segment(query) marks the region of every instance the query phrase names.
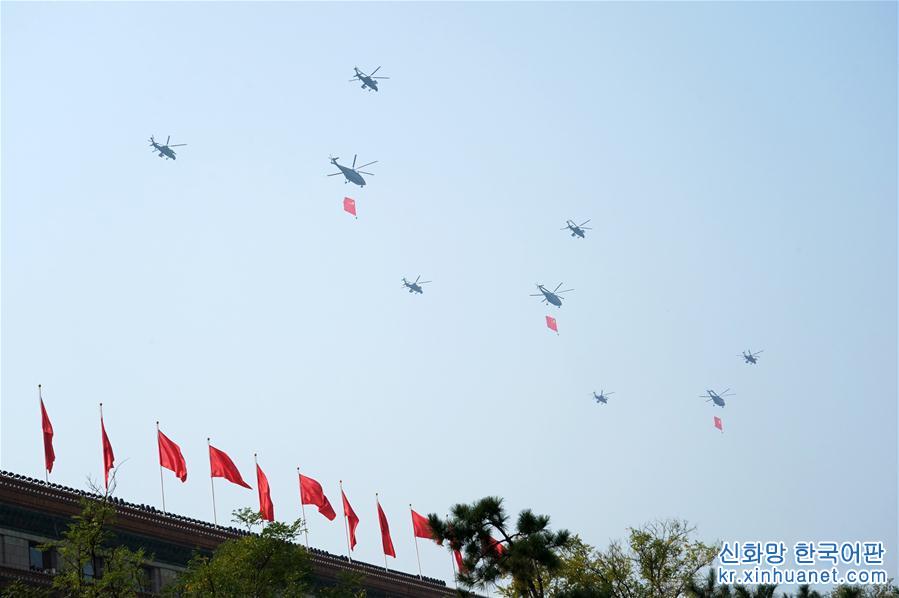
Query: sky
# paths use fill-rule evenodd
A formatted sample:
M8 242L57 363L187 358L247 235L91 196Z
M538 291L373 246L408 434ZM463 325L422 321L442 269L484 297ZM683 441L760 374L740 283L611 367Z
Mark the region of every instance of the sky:
M229 453L254 489L253 453L268 476L278 520L300 517L296 469L320 481L339 511L339 479L359 516L357 560L383 563L375 506L378 491L398 550L390 567L417 573L408 508L443 515L454 504L499 495L512 515L529 507L599 548L656 518L686 518L704 541L883 540L890 574L897 572L897 4L891 3L1 3L2 15L2 230L2 351L0 467L43 478L37 384L54 425L57 460L50 480L80 489L102 476L98 403L119 465L117 496L161 507L155 425L180 445L188 462L186 484L165 471L166 505L171 512L212 521L206 439ZM344 527L307 508L309 540L317 548L345 554ZM235 509L258 504L255 492L216 480L218 521ZM373 174L363 189L330 176L329 154L350 163L356 153ZM439 546L420 543L422 572L451 582L451 558ZM535 283L573 289L560 309L539 303ZM375 94L349 82L354 66L389 77ZM176 161L159 159L147 146L150 135L182 144ZM723 410L700 399L706 388L735 392ZM592 221L585 240L560 231L567 219ZM432 281L421 296L403 291L401 278ZM344 195L357 201L358 220L341 211ZM604 406L590 398L599 389L616 392ZM755 367L738 355L764 349ZM557 317L559 335L545 328L545 315Z

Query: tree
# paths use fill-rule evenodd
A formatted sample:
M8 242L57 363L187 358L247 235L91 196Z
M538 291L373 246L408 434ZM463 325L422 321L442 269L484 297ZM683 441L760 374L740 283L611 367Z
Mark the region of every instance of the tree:
M749 589L742 585L736 584L734 587L734 593L737 598L774 598L777 584L759 584L753 589Z
M336 585L319 589L317 595L324 598L363 598L367 595L363 585L364 578L361 574L353 572L340 572L338 575L338 582Z
M585 542L575 534L559 552L561 564L555 572L551 574L544 568L541 572L547 581L545 585L545 593L548 598L611 598L611 588L603 581L596 566L596 549ZM523 595L521 591L513 584L498 589L500 594L512 598Z
M445 521L435 514L429 514L429 523L438 542L447 542L451 550L460 550L463 554L463 570L458 573L459 582L470 588L483 587L511 577L511 586L518 595L540 598L546 597L547 585L563 564L559 553L569 543L570 535L567 530L552 532L548 527L550 518L545 515L535 515L529 508L520 512L513 530L510 525L509 518L502 505L502 498L486 497L470 505L458 504L451 508L451 516Z
M84 598L102 597L114 598L135 595L136 591L144 589L144 575L142 566L147 560L143 549L133 551L123 545L113 546L115 537L111 530L115 515L114 507L106 500L86 499L81 500L81 513L77 515L62 536L62 540L51 542L41 546L42 550L56 549L60 572L53 578L53 588L63 595Z
M696 529L682 520L664 520L650 523L639 528L631 528L627 549L619 541L613 541L607 550L596 554L595 567L599 577L610 587L612 598L678 598L692 592L704 597L715 591L714 582L709 589L708 583L704 586L698 583L696 577L701 570L711 564L718 552L718 548L690 538Z
M265 598L272 597L285 598L307 596L310 592L311 568L306 550L294 542L304 530L303 520L299 519L292 523L272 522L264 526L259 534L251 532L263 522L259 513L249 508L233 511L235 522L245 527L249 533L243 537L224 542L215 551L212 556L198 555L191 559L187 569L169 591L171 595L201 598Z

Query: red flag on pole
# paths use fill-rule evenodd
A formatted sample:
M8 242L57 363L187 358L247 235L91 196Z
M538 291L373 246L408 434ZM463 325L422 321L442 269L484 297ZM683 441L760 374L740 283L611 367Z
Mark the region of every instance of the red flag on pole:
M160 431L158 431L158 443L160 466L168 469L174 472L176 476L184 483L187 478L186 463L178 445L171 440Z
M345 196L343 203L344 210L354 216L357 216L355 201L351 198Z
M114 455L112 447L106 432L102 414L102 403L101 406L101 423L102 443L105 485L108 490L109 472L114 466Z
M558 331L556 319L551 316L546 315L546 324L548 328L554 331L558 334Z
M314 505L318 507L319 512L329 520L335 520L336 514L324 493L321 485L315 480L300 474L301 503Z
M455 559L457 567L460 573L467 573L467 569L463 563L463 558L460 550L453 550L453 555Z
M723 432L723 423L721 419L717 416L714 416L713 420L714 422L714 426L718 429Z
M414 535L417 537L428 539L436 541L427 518L412 510L411 510Z
M501 556L507 551L504 545L499 541L494 538L490 538L490 548L495 552L497 556Z
M355 547L356 543L355 531L360 519L358 518L347 499L344 492L341 490L344 514L349 523L349 530L351 550Z
M396 558L395 552L390 535L388 522L385 514L378 501L377 500L377 505L380 529L382 537L382 545L385 556L390 556Z
M41 397L40 402L42 421L42 430L45 458L45 468L48 473L52 472L52 468L55 460L55 453L53 448L52 441L54 434L53 428Z
M209 450L211 477L222 477L235 484L239 485L248 489L252 489L242 478L236 466L226 453L210 445Z
M263 520L274 521L274 509L270 494L270 487L266 476L257 463L256 465L257 483L260 505L260 514Z

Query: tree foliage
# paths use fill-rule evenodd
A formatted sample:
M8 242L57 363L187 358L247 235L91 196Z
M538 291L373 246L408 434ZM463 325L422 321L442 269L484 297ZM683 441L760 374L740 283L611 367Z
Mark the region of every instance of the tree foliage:
M53 587L60 595L82 598L115 598L135 595L136 591L144 589L144 576L142 566L147 560L143 549L133 551L121 544L115 546L115 537L111 530L115 515L114 507L105 500L81 499L82 512L77 515L64 533L62 539L42 545L41 550L56 550L60 570L53 578Z
M452 507L450 517L444 520L434 514L429 514L429 523L438 541L448 543L450 549L462 551L463 557L463 570L458 573L458 581L470 588L483 588L507 578L521 595L536 598L543 598L546 594L546 586L562 565L560 551L569 543L570 535L565 529L554 533L549 528L549 516L537 515L528 509L521 511L513 528L502 504L502 498L486 497L470 505L458 504Z
M198 555L191 560L187 569L169 591L171 595L204 598L285 598L306 596L310 594L311 568L306 550L294 542L304 530L302 519L298 519L292 523L272 522L265 525L258 534L252 533L240 538L226 541L217 548L212 556ZM234 511L234 521L252 532L264 522L258 512L247 508Z

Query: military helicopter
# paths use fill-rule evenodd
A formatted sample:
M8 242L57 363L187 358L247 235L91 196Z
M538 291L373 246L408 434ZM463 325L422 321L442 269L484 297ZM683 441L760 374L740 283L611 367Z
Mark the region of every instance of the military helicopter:
M575 237L585 238L584 230L593 230L589 227L584 227L584 225L590 222L590 218L582 224L576 225L573 221L569 220L566 221L566 226L559 230L570 230L572 234L570 236Z
M536 285L541 292L537 294L532 294L529 296L543 297L542 301L552 304L558 307L562 307L562 299L559 295L563 293L572 291L574 289L569 289L562 291L557 290L562 286L562 282L552 291L547 290L543 285L536 283Z
M608 396L614 394L614 392L605 393L602 389L598 395L593 390L593 398L599 403L607 404L608 400Z
M706 390L706 394L700 396L700 398L707 398L707 402L713 402L715 406L725 407L725 397L734 396L733 393L728 394L729 388L722 391L724 392L719 393L713 390Z
M337 161L340 157L329 157L331 163L337 167L341 172L326 175L331 176L343 175L346 178L345 183L351 182L361 187L364 187L366 183L361 174L372 176L374 174L358 170L370 165L376 163L377 161L370 162L366 164L359 166L357 170L356 165L355 167L357 155L354 155L354 158L352 167L347 167L340 165Z
M150 145L153 149L154 152L159 151L159 157L163 157L167 159L171 158L172 160L176 160L176 153L170 148L175 147L185 146L188 144L181 144L169 145L170 137L169 135L165 144L159 144L155 142L154 136L151 135L150 141Z
M413 293L423 294L423 290L420 285L426 284L432 281L425 281L419 282L420 278L420 274L413 282L409 282L404 277L402 280L404 288L408 288L409 293Z
M747 364L757 364L757 356L764 350L760 350L754 353L750 349L747 353L745 350L742 354L743 358Z
M378 91L378 85L377 80L384 79L389 79L389 77L375 77L374 74L382 67L378 66L370 75L367 75L356 67L354 67L355 73L354 78L349 80L350 83L358 80L362 82L361 88L364 89L368 88L370 92L371 90Z

